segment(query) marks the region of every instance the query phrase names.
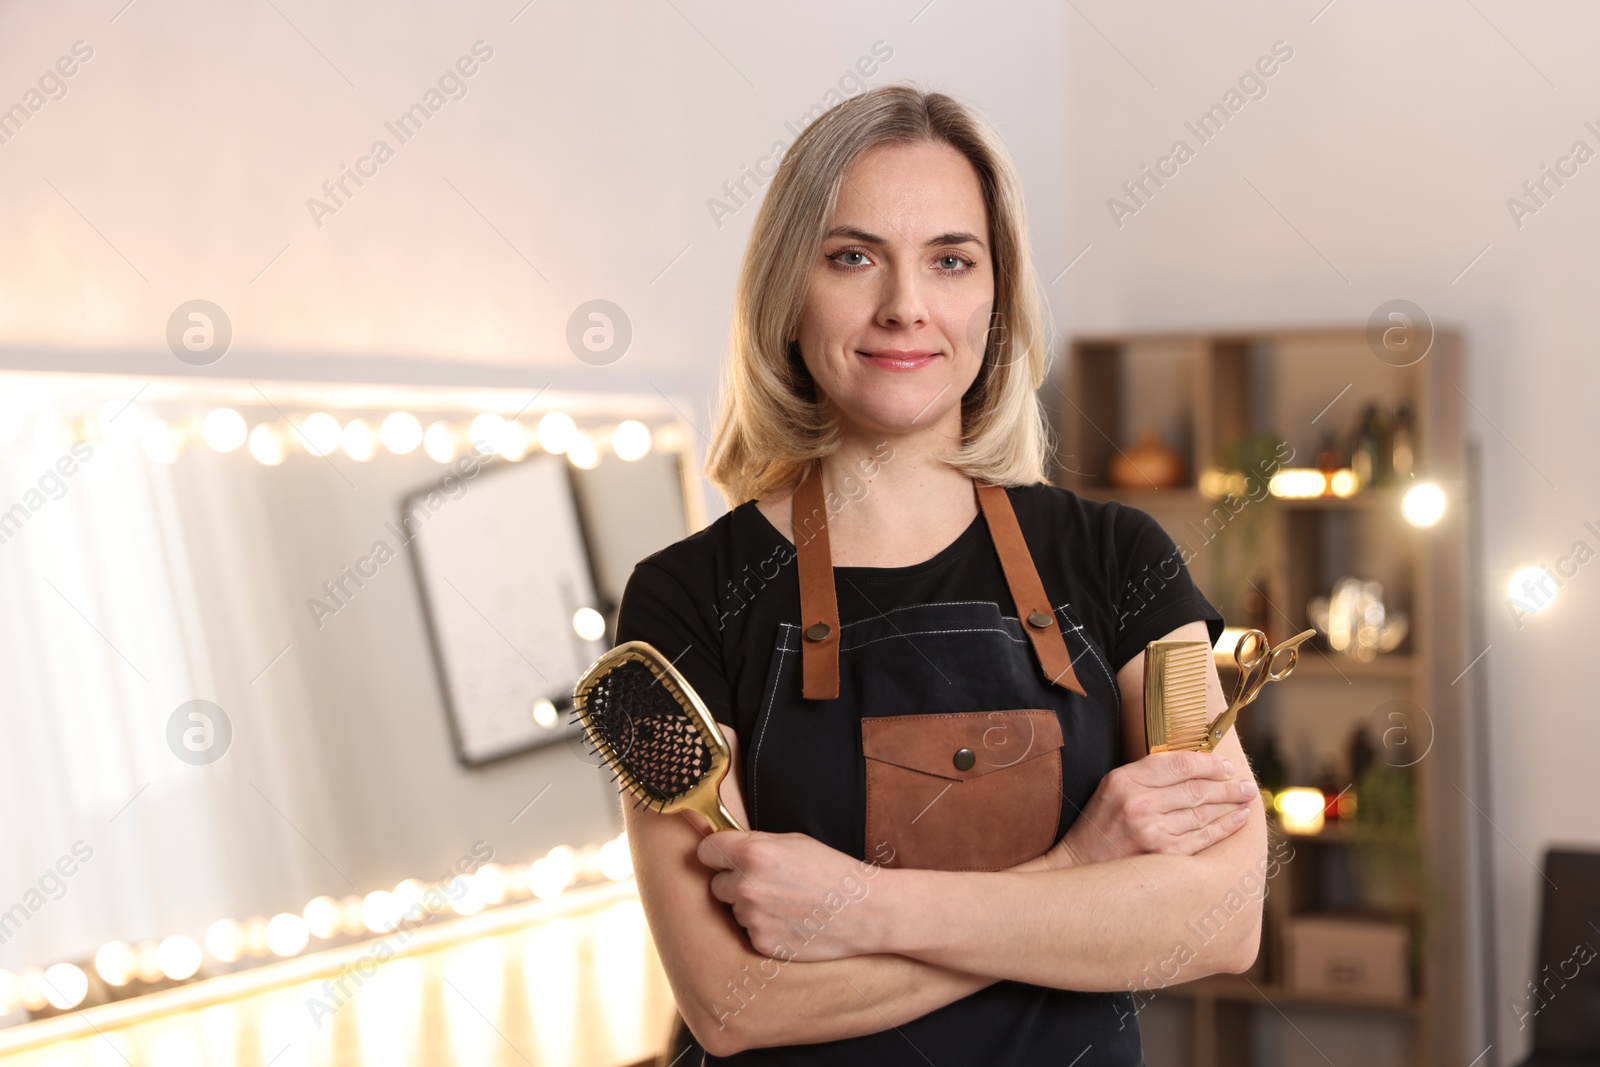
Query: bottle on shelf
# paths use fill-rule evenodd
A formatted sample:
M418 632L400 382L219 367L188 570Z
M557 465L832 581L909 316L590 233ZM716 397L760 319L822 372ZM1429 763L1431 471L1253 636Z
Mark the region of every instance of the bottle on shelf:
M1403 485L1408 483L1414 471L1415 455L1415 437L1413 412L1409 403L1402 403L1396 411L1393 425L1391 449L1393 476L1395 483Z
M1378 453L1380 444L1373 430L1376 419L1376 404L1369 403L1363 409L1350 447L1351 465L1360 488L1369 488L1376 482Z

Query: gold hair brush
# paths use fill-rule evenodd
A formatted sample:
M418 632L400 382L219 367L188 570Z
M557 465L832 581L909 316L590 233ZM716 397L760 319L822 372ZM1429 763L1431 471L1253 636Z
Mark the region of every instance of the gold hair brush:
M713 831L727 829L744 830L721 803L718 788L730 765L730 751L722 732L702 701L670 661L648 642L631 640L603 654L580 678L574 691L574 712L594 749L613 767L617 778L647 806L665 814L692 808L709 822Z
M1232 726L1239 711L1253 701L1267 682L1287 678L1298 662L1298 646L1317 632L1307 629L1273 648L1261 630L1246 630L1232 652L1241 674L1228 708L1208 725L1206 693L1207 668L1213 650L1205 641L1154 641L1147 644L1144 679L1145 730L1148 751L1213 751Z

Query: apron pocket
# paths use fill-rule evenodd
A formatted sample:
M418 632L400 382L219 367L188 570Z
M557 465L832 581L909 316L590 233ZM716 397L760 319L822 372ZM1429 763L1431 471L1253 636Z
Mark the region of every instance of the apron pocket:
M1000 870L1042 855L1054 845L1062 804L1060 750L1063 744L1060 722L1052 709L872 716L861 721L866 783L865 843L867 854L877 854L886 841L894 853L882 866L944 870Z

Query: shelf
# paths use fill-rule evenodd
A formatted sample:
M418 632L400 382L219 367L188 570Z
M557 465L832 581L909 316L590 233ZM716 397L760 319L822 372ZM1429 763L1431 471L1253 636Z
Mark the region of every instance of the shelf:
M1293 673L1292 678L1317 678L1327 680L1357 681L1376 680L1412 680L1418 668L1414 657L1394 654L1380 655L1372 661L1362 662L1336 652L1320 653L1317 649L1301 655Z
M1226 1001L1254 1003L1265 1002L1275 1007L1317 1007L1321 1008L1378 1010L1415 1017L1421 1010L1421 1000L1413 997L1402 1001L1352 995L1299 993L1274 984L1256 981L1243 975L1216 974L1187 983L1165 987L1162 991Z

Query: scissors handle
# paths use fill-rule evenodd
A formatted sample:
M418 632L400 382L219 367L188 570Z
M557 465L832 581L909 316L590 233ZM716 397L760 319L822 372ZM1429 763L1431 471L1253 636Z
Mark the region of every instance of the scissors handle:
M1298 662L1298 647L1317 632L1313 629L1308 629L1272 647L1263 631L1252 629L1242 634L1233 654L1241 673L1229 706L1211 725L1207 740L1212 749L1218 744L1232 726L1239 711L1253 702L1268 681L1279 681L1289 676ZM1286 654L1287 658L1282 667L1278 668L1279 656Z

